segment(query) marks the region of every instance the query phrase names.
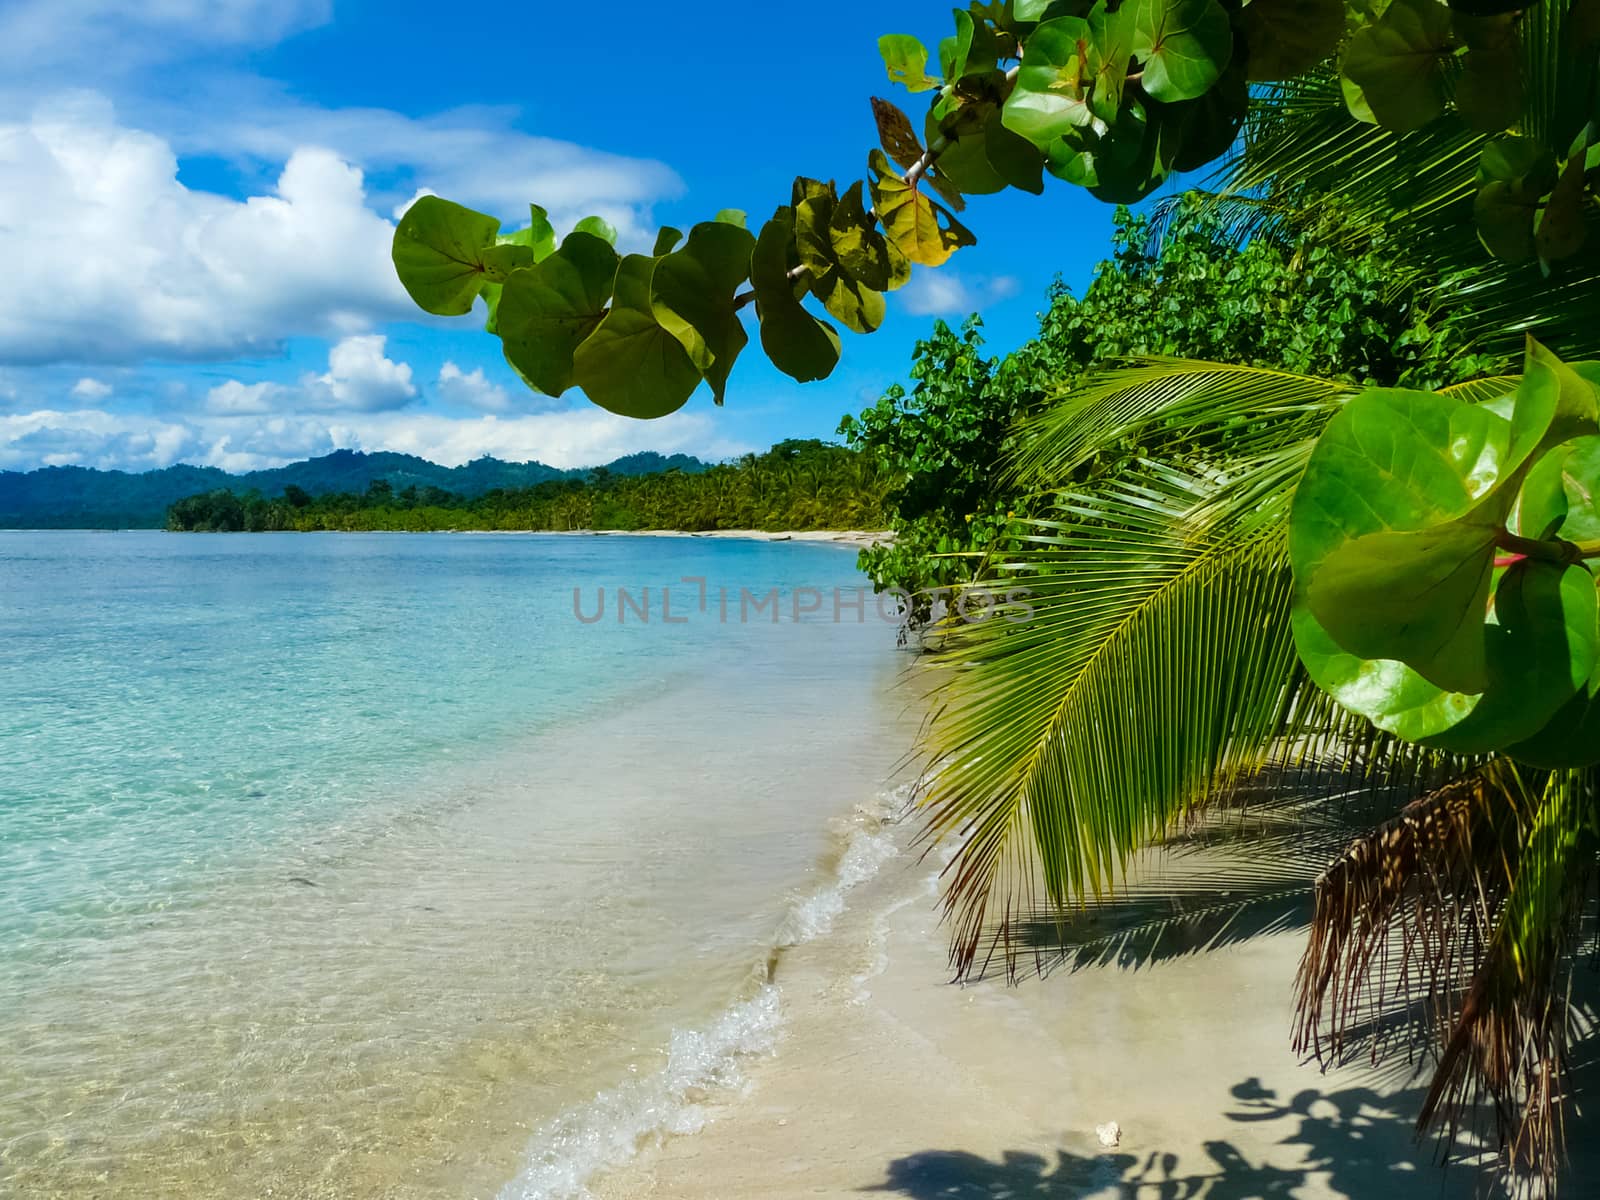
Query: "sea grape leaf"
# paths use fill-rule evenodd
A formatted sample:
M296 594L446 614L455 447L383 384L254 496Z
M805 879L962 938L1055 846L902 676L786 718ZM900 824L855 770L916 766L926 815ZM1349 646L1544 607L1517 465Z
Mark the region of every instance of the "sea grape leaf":
M659 230L653 247L652 254L658 257L668 254L682 241L684 235L681 230L670 226L666 226Z
M729 208L718 211L713 220L720 223L729 224L742 229L748 229L748 214L743 210Z
M573 377L590 399L601 407L623 416L652 420L681 408L703 378L681 343L656 320L651 300L652 277L660 259L634 253L623 258L616 274L612 307L591 334L579 345L573 357Z
M1520 762L1542 768L1583 767L1600 764L1600 663L1589 678L1540 730L1523 741L1506 748L1505 753Z
M984 129L985 150L990 163L996 172L1008 185L1037 195L1043 193L1043 173L1045 158L1035 145L1005 126L1002 111L994 108L986 119Z
M883 224L886 235L902 255L911 262L930 267L942 266L959 247L974 244L975 239L955 218L915 188L909 187L893 173L881 152L873 151L869 158L873 178L872 191L874 206Z
M1143 62L1142 88L1152 99L1170 103L1200 97L1214 84L1229 63L1233 48L1233 33L1226 10L1215 0L1129 0L1128 8L1132 25L1131 51Z
M1089 189L1095 197L1109 203L1130 204L1142 199L1161 184L1167 172L1157 157L1160 146L1159 127L1143 104L1131 99L1121 111L1115 124L1096 140L1094 166L1098 182Z
M1306 603L1316 619L1341 647L1363 658L1402 660L1440 688L1466 693L1482 691L1487 684L1484 625L1494 564L1495 528L1460 520L1417 530L1372 532L1342 543L1324 559L1305 589Z
M1396 660L1363 658L1341 648L1319 624L1305 604L1296 604L1291 613L1291 626L1299 658L1314 682L1344 707L1369 719L1377 728L1414 742L1444 732L1466 719L1482 699L1481 694L1466 694L1447 691L1427 681L1412 668Z
M1206 94L1196 99L1166 106L1161 110L1158 137L1157 163L1165 171L1189 171L1199 169L1222 155L1233 145L1243 124L1248 106L1248 86L1239 61L1235 60Z
M1508 17L1477 20L1458 14L1454 26L1468 44L1462 70L1453 87L1453 98L1460 115L1472 128L1487 132L1502 132L1516 123L1523 110L1522 50L1516 24Z
M1493 610L1485 627L1489 683L1482 700L1463 721L1429 740L1428 744L1458 753L1475 754L1492 752L1536 735L1580 689L1585 689L1600 659L1600 613L1594 579L1584 567L1523 559L1504 572L1495 589Z
M938 169L963 193L976 195L991 194L1003 191L1008 185L989 160L985 132L982 126L948 141L937 160Z
M1095 53L1088 21L1077 17L1060 17L1040 24L1024 44L1023 55L1014 86L1002 109L1005 126L1044 151L1057 138L1072 130L1088 126L1095 117L1090 105L1090 93L1096 64L1090 60Z
M507 360L533 388L550 395L560 395L573 383L573 357L576 350L601 322L611 297L618 266L618 256L608 243L588 233L574 232L564 240L560 248L536 266L515 272L503 287L498 307L497 328Z
M1581 249L1586 239L1586 228L1584 218L1585 196L1585 162L1583 157L1576 155L1570 158L1539 217L1535 237L1535 248L1540 261L1552 262L1571 257Z
M1133 10L1126 5L1110 12L1106 0L1098 0L1087 16L1093 49L1090 59L1092 75L1091 108L1095 116L1108 123L1114 122L1121 107L1130 62L1133 55L1134 31Z
M419 197L400 218L393 238L392 258L400 281L415 303L423 310L438 315L462 315L468 313L485 282L504 282L504 254L493 279L484 256L496 248L499 220L433 195Z
M910 267L907 256L878 230L876 221L866 210L863 199L865 184L858 180L839 198L830 217L829 232L834 259L849 277L865 287L880 292L898 289L910 280Z
M909 170L923 157L924 149L905 113L887 100L872 97L871 105L881 144L888 156L904 170Z
M1380 18L1356 29L1345 46L1341 61L1341 72L1360 87L1366 103L1380 124L1399 133L1418 129L1443 113L1445 103L1444 64L1453 47L1450 11L1436 0L1393 0Z
M1296 582L1296 604L1307 608L1338 645L1365 658L1405 661L1427 679L1448 692L1479 693L1488 683L1481 629L1485 614L1481 606L1475 615L1479 636L1455 635L1450 621L1464 621L1462 587L1441 598L1438 612L1417 615L1423 624L1416 635L1384 625L1378 641L1361 631L1363 611L1329 611L1331 583L1318 577L1330 557L1369 535L1421 531L1464 519L1494 486L1512 439L1511 422L1483 408L1435 393L1374 387L1354 398L1329 422L1311 456L1291 505L1290 554ZM1481 587L1476 570L1466 576L1474 589Z
M794 211L795 241L801 263L807 267L810 290L836 318L857 333L869 333L881 325L887 310L882 293L856 278L840 260L835 241L834 214L840 203L832 185L803 179L796 182ZM852 245L847 236L842 244Z
M1055 0L1015 0L1013 7L1013 14L1018 21L1038 21Z
M1533 138L1505 135L1485 143L1479 158L1477 173L1479 190L1475 198L1474 212L1479 238L1497 259L1514 264L1530 261L1536 252L1534 228L1542 196L1553 188L1559 179L1555 157L1547 148Z
M940 81L925 72L929 56L925 46L914 35L888 34L878 38L878 44L890 81L901 84L914 93L928 90L938 86Z
M1246 78L1251 82L1286 79L1301 74L1330 57L1336 52L1345 30L1346 11L1343 0L1251 0L1234 17L1249 51Z
M751 283L755 292L762 348L777 368L802 383L827 378L840 358L841 348L838 334L830 325L813 317L800 302L789 273L799 262L794 250L794 213L791 207L781 207L763 227L751 256Z
M745 228L725 222L713 221L694 225L683 248L660 259L651 280L653 313L660 325L680 343L711 387L716 404L722 403L732 365L748 341L735 304L736 291L748 276L755 239Z
M598 216L589 216L579 220L574 227L575 231L587 233L599 238L614 247L617 241L618 235L617 229L604 219Z
M1519 499L1515 531L1522 536L1544 540L1556 538L1575 543L1600 542L1600 437L1577 438L1550 451L1528 473Z
M533 250L534 262L541 261L556 250L557 238L553 227L549 221L547 211L538 205L530 205L530 224L526 228L498 236L496 244L525 246Z
M1502 501L1496 519L1501 519L1513 501L1507 490L1520 486L1522 476L1547 450L1573 439L1600 433L1600 398L1594 384L1531 337L1527 338L1524 372L1512 397L1511 422L1511 443L1494 492Z

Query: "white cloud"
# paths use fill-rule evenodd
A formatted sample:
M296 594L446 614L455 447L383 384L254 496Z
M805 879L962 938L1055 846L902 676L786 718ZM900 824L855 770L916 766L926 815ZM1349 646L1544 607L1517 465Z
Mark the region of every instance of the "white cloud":
M1019 281L1013 276L982 276L965 278L950 270L929 270L918 271L910 284L895 294L905 312L915 316L945 316L964 315L1014 295L1019 289Z
M705 414L681 412L656 421L636 421L586 405L575 409L507 417L454 418L418 412L358 413L346 417L294 413L268 417L198 414L179 419L87 409L72 411L44 410L22 414L0 414L0 469L26 470L41 465L81 465L107 469L146 470L182 461L242 472L344 449L405 451L451 467L487 454L509 461L537 460L559 468L591 466L639 451L684 452L717 459L745 452L751 448L718 436L715 420Z
M326 393L333 408L371 412L401 408L418 394L413 382L411 365L389 360L384 353L386 338L381 335L348 336L329 350L329 372L315 378L311 386Z
M452 361L446 361L439 372L437 384L441 397L451 403L488 412L505 412L512 407L511 397L504 387L488 381L481 366L468 373L463 371Z
M155 357L199 359L274 352L288 335L359 333L377 320L413 313L388 261L392 225L365 206L362 173L325 149L298 149L288 158L274 193L239 201L187 188L177 181L177 162L168 144L151 134L119 126L103 97L80 93L41 108L25 124L0 124L0 260L7 263L8 286L0 297L0 361L33 364L61 361L133 362Z
M0 61L10 73L83 68L102 78L107 74L180 57L207 47L270 45L291 33L327 22L333 11L329 0L111 0L9 0L0 13Z
M345 410L371 412L402 408L418 396L411 366L385 357L385 335L352 335L336 343L329 351L329 370L322 374L307 373L296 385L268 382L246 383L231 379L208 390L203 407L214 415L234 416L294 412L332 413Z
M617 227L623 242L648 245L655 232L649 209L654 202L681 194L684 183L670 167L658 161L624 156L517 130L518 111L503 107L467 107L419 118L377 108L324 109L255 84L254 94L242 100L235 81L226 102L164 116L182 152L280 163L300 145L326 146L385 180L382 193L398 215L418 193L435 193L499 216L508 229L526 225L529 202L545 207L559 232L587 214L600 215Z
M113 390L111 386L99 380L87 376L78 380L71 389L71 395L75 398L92 403L104 400L112 394Z

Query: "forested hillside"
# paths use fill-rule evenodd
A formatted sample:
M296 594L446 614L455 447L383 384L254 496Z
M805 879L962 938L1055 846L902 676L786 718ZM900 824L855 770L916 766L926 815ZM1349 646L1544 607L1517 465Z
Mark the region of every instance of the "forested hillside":
M526 488L549 481L584 478L588 469L561 470L538 462L510 463L487 457L449 468L409 454L340 450L321 457L235 476L216 468L182 464L144 473L98 470L73 466L49 467L29 472L0 472L0 528L160 528L168 507L181 498L208 491L256 492L268 500L282 497L291 486L312 497L340 493L363 493L375 481L384 481L396 492L430 488L473 499L493 490ZM672 470L688 473L704 470L707 464L688 455L643 452L617 459L603 468L612 474L629 476Z
M551 479L523 488L497 488L472 498L431 486L396 488L384 479L375 480L362 491L329 493L316 498L293 484L280 499L222 488L180 499L167 511L166 528L182 532L519 530L530 531L676 529L680 530L884 528L891 475L872 456L813 440L789 440L761 454L691 472L676 468L636 476L601 467L580 478Z

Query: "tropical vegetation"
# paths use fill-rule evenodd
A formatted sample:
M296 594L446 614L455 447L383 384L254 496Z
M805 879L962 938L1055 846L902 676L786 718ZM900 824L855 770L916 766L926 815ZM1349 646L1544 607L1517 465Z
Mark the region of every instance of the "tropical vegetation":
M1300 986L1299 1046L1323 1059L1424 1053L1430 1076L1418 1123L1452 1141L1475 1112L1488 1111L1510 1181L1555 1186L1575 1021L1568 991L1600 845L1595 513L1600 284L1596 198L1600 175L1600 10L1587 0L1003 0L963 9L935 55L906 35L880 40L890 79L930 101L920 129L892 103L873 101L880 139L865 180L843 189L804 176L757 235L733 212L620 258L593 222L559 241L537 208L528 228L501 239L497 220L434 199L415 204L396 230L395 264L412 297L429 312L466 314L480 296L509 360L538 391L578 386L602 407L641 417L677 409L702 381L721 402L752 304L767 357L802 382L832 371L840 340L807 303L858 333L882 321L883 295L973 240L956 218L966 195L1041 186L1045 172L1114 202L1138 201L1174 173L1220 164L1211 206L1227 239L1293 244L1326 215L1337 250L1387 234L1393 283L1442 319L1446 341L1420 356L1435 378L1384 379L1351 365L1159 356L1130 343L1121 362L1089 361L1002 427L1000 481L1028 499L988 536L983 574L1030 588L1033 620L952 626L938 665L948 668L927 743L931 829L958 842L946 889L963 973L990 947L1012 959L1039 908L1066 922L1078 904L1122 885L1133 853L1263 771L1310 799L1380 786L1404 806L1351 844L1322 876ZM984 388L995 378L965 335L938 347ZM935 425L947 401L930 385L908 398ZM898 453L869 418L860 437Z
M696 471L670 470L630 476L599 467L585 477L551 480L523 488L495 488L471 498L432 486L395 488L385 479L374 479L362 493L338 492L315 496L291 483L280 498L268 499L258 491L218 489L177 500L168 510L166 528L184 532L395 530L399 531L488 530L538 531L671 529L693 531L728 529L790 530L883 528L888 476L872 459L839 446L812 440L788 440L764 452Z

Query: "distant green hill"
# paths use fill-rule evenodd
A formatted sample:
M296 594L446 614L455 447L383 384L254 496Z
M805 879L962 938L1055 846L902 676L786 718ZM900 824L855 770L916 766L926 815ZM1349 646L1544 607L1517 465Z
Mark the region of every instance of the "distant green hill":
M589 469L561 470L537 462L511 463L485 457L452 469L406 453L343 451L277 468L234 475L216 468L179 465L140 474L70 466L43 468L29 472L0 472L0 528L161 528L168 508L175 500L201 492L225 488L240 494L255 490L270 499L281 495L292 484L313 496L344 492L363 493L373 480L386 479L397 493L409 486L440 488L472 499L495 489L525 488L547 481L588 476ZM603 467L613 475L643 475L674 469L685 472L702 472L709 465L689 455L643 452L617 459Z

